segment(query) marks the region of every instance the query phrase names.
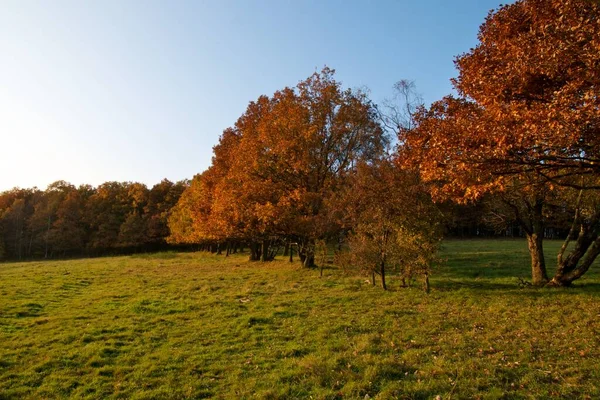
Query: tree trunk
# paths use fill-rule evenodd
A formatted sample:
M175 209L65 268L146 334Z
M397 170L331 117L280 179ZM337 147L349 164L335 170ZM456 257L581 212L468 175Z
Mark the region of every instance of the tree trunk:
M386 280L385 275L385 263L382 261L380 264L380 272L382 284L382 288L385 290L387 290Z
M250 252L249 260L252 261L256 261L260 260L260 252L258 244L255 242L251 242L249 246Z
M586 273L594 261L600 253L600 238L597 231L594 227L595 223L587 226L582 225L577 241L573 250L569 253L567 257L563 258L561 253L559 253L557 269L555 274L548 286L557 286L559 287L570 286L574 280L578 279ZM564 243L568 243L569 237Z
M263 240L262 243L261 257L261 261L264 262L269 261L269 241L267 240Z
M303 242L299 250L299 254L304 267L311 268L315 266L314 244L314 240L309 239Z
M287 240L284 247L284 251L283 256L286 257L289 255L290 247L290 242L288 241Z
M290 244L289 251L289 262L292 263L293 261L293 253L294 251L292 246Z
M520 228L525 234L527 238L529 251L531 260L532 284L538 286L546 284L548 280L543 249L544 221L544 209L545 203L543 197L536 196L532 199L522 198L519 200L527 207L525 212L514 202L508 199L501 198L504 203L513 210L515 221L519 224Z
M298 255L302 264L304 265L304 263L306 259L306 254L300 250L299 249Z
M429 280L428 273L425 273L424 276L424 290L426 293L430 293L430 285Z
M543 247L543 240L542 233L527 234L528 246L531 259L532 281L532 285L543 285L548 282L548 277L546 269Z
M578 279L586 273L589 269L591 265L600 253L600 238L594 241L589 248L579 266L572 270L571 272L564 276L562 282L564 286L569 286L574 281Z
M304 265L307 255L307 247L305 243L307 243L304 241L298 241L297 244L297 249L298 257L299 257L302 264L303 265Z
M304 267L309 268L311 268L315 266L315 259L314 254L310 253L308 253L305 257L304 263Z
M372 271L371 278L371 283L374 287L376 283L375 280L375 271Z

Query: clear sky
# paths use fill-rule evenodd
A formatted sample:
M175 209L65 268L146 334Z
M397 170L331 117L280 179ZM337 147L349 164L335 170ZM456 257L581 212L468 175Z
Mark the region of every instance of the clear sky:
M45 188L51 182L61 179L77 185L84 183L96 185L106 181L139 181L151 186L165 177L173 181L191 177L209 167L213 148L223 130L235 122L250 101L302 80L326 65L337 70L336 77L347 87L368 87L375 103L391 96L393 83L401 79L413 79L426 102L434 101L451 91L449 79L456 75L452 58L476 45L477 30L489 10L498 6L499 0L372 1L328 0L151 1L143 0L55 1L0 0L0 192L16 186Z

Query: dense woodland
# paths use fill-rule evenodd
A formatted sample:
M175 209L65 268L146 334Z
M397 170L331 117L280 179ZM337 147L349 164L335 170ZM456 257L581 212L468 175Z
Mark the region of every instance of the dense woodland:
M56 182L45 191L16 189L0 195L0 258L18 258L100 254L109 251L157 249L166 244L192 244L228 254L245 245L251 260L269 261L284 249L286 256L294 249L306 268L324 263L327 249L336 248L336 263L346 268L359 268L373 277L378 274L385 289L385 271L392 269L409 280L416 275L427 277L443 234L477 236L494 234L526 237L529 245L533 284L567 286L584 274L600 252L600 9L598 2L584 0L524 0L492 10L480 29L478 46L455 58L458 75L453 81L456 93L426 106L422 104L411 81L399 81L394 99L376 106L362 90L344 89L329 67L297 84L251 102L243 115L219 137L210 167L187 183L162 182L151 189L136 183L107 183L95 188ZM542 242L549 237L566 239L557 256L555 275L549 275Z
M76 187L66 182L59 181L52 184L44 191L36 189L14 189L0 194L0 259L21 260L25 259L92 256L128 252L158 250L165 247L165 239L169 233L167 222L169 212L176 203L186 186L185 182L172 183L166 179L149 189L141 183L107 182L95 188L88 185Z

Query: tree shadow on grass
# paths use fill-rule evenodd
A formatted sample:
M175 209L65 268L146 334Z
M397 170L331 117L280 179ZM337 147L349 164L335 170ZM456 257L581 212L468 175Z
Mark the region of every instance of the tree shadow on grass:
M444 292L469 291L474 293L487 294L493 294L503 293L509 295L529 297L541 295L562 295L566 293L580 294L584 293L594 296L600 296L600 282L594 281L584 281L576 282L570 287L561 288L544 286L540 287L534 286L529 283L528 278L508 275L502 278L481 280L475 279L460 279L445 277L439 277L432 281L432 289L437 291Z
M517 290L529 288L526 282L530 282L531 278L530 258L525 239L515 239L493 240L476 239L472 240L450 240L445 242L442 247L441 256L444 262L432 275L437 285L444 288L453 289L468 286L479 287L485 290ZM598 293L598 285L600 285L600 260L596 260L588 272L579 280L574 283L573 288L585 289L591 293ZM550 277L555 273L555 257L562 244L562 240L546 240L544 245L546 256L547 271ZM561 292L560 287L556 292Z
M570 291L579 293L584 292L595 296L600 294L600 264L597 260L588 273L568 288L531 287L531 272L528 253L519 241L465 241L452 244L461 248L447 249L445 263L436 269L432 275L432 288L442 291L453 291L465 289L483 293L501 291L516 295L536 295L542 293L555 294L564 294ZM548 265L547 269L550 277L554 274L554 267L551 260L547 258ZM558 243L551 242L551 246L556 247ZM500 246L507 247L499 252Z

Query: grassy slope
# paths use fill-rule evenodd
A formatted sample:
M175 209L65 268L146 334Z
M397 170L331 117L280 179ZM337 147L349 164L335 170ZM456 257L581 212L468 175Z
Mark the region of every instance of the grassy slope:
M264 265L246 262L246 256L220 257L203 254L163 254L72 261L0 264L0 398L205 398L310 398L426 398L550 398L599 398L600 322L600 276L594 272L582 279L578 288L563 290L519 288L516 276L528 277L527 251L523 241L449 241L443 246L447 263L432 279L433 291L428 296L416 288L402 290L392 276L390 292L368 286L364 278L343 276L339 270L328 269L320 280L317 271L301 269L284 261Z

